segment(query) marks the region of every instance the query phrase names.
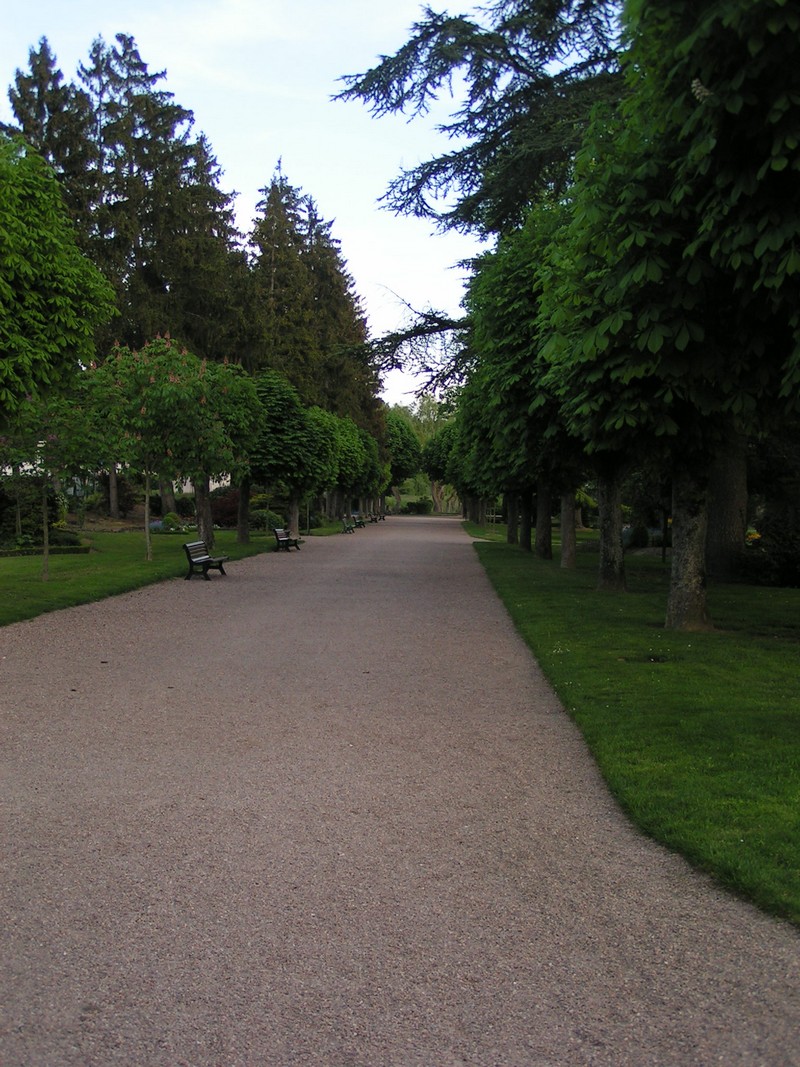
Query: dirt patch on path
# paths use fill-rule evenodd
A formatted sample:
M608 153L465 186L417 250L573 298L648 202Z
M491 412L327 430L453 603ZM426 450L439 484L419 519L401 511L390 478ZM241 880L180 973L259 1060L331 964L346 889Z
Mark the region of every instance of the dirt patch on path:
M5 1067L72 1065L614 1065L798 1065L800 942L796 932L717 890L682 861L633 832L610 798L581 740L510 624L456 521L404 518L341 537L307 540L300 553L272 553L229 564L227 577L169 583L0 629L0 720L3 757L3 1010L0 1058Z

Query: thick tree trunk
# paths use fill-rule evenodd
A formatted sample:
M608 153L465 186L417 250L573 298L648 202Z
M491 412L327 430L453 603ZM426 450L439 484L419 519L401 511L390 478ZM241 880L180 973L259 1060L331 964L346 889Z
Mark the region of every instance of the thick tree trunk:
M431 479L430 484L430 490L433 503L433 511L438 514L443 512L443 496L444 488L442 483Z
M248 544L250 540L249 533L249 521L251 486L251 480L249 476L244 476L239 483L239 494L237 510L237 543L242 544Z
M519 499L517 495L512 493L507 495L506 500L507 526L507 543L514 545L519 544Z
M721 580L727 580L735 575L746 545L748 493L746 439L737 436L729 444L724 453L717 456L711 466L709 474L708 527L706 546L706 565L709 576Z
M620 468L608 468L599 475L597 491L599 513L600 551L598 583L598 590L616 592L623 592L626 588L622 531L622 480Z
M532 552L532 529L533 525L532 508L532 498L530 493L525 492L521 495L519 509L519 544L522 550L528 552Z
M202 475L192 479L195 495L197 518L198 538L204 541L210 553L213 549L214 541L213 521L211 511L209 476Z
M695 471L682 470L674 472L672 494L672 553L670 586L665 625L667 629L690 631L708 630L712 628L708 610L705 574L705 544L707 528L707 506L708 484L706 476Z
M552 542L552 498L549 486L541 483L537 486L536 501L536 520L535 553L537 558L548 560L553 559Z
M575 492L571 491L562 494L561 499L560 519L561 535L561 549L560 566L564 569L574 569L576 565L576 521Z

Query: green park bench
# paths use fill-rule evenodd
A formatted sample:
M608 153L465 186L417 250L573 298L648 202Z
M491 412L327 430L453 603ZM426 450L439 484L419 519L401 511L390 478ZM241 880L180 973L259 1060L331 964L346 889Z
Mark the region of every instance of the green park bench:
M291 537L288 531L283 528L274 528L274 532L276 539L276 551L284 550L288 552L291 547L295 547L298 551L300 548L299 539Z
M230 558L226 556L212 558L204 541L203 540L183 544L188 562L189 568L184 580L190 580L195 571L200 572L205 580L210 580L208 573L209 569L218 569L222 575L226 575L222 564Z

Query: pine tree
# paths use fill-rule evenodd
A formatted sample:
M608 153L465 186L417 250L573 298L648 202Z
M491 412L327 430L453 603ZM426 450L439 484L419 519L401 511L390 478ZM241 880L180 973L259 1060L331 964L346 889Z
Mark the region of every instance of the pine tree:
M97 147L92 138L93 117L89 97L72 83L66 83L46 37L41 37L38 48L29 50L29 72L16 71L14 84L9 90L9 98L17 123L16 128L5 126L6 131L18 130L27 142L39 152L50 165L59 183L65 203L76 226L81 244L86 247L88 235L87 218L95 187L92 177L96 169Z
M303 256L304 232L302 201L299 191L289 184L279 166L269 186L260 190L264 198L257 205L258 215L250 239L252 249L250 307L251 331L245 365L252 372L265 369L279 370L297 390L304 402L313 404L316 390L319 351L313 327L314 303L311 276Z
M349 415L360 425L374 425L375 399L378 389L378 374L367 343L368 331L365 315L338 241L332 235L333 223L323 220L313 199L305 197L306 231L304 258L311 277L314 312L314 329L320 356L320 363L316 403L340 415Z

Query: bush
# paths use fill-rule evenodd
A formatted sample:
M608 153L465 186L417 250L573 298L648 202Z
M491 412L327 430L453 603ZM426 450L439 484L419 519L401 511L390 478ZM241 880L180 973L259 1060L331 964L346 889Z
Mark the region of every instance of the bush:
M166 532L175 532L185 528L185 524L179 515L173 512L168 512L163 518L163 527Z
M268 509L251 509L250 514L250 522L251 528L268 531L275 529L277 527L286 527L286 522L284 517Z
M626 550L647 548L650 543L650 537L648 529L642 525L636 525L623 530L623 545Z
M424 515L430 514L433 509L433 501L429 498L421 497L414 501L410 501L406 504L404 509L407 514Z
M210 495L211 512L214 525L222 528L235 529L237 525L240 493L238 489L228 488L213 491Z
M72 531L56 527L49 531L48 539L50 547L77 547L81 543L79 535Z
M176 512L181 518L188 519L194 519L196 515L195 497L190 494L176 496L175 501Z
M9 547L17 547L42 544L42 479L38 477L27 476L7 480L0 490L0 544ZM62 519L64 511L64 499L49 486L47 492L48 525L51 530ZM18 507L21 532L17 533L17 511Z

